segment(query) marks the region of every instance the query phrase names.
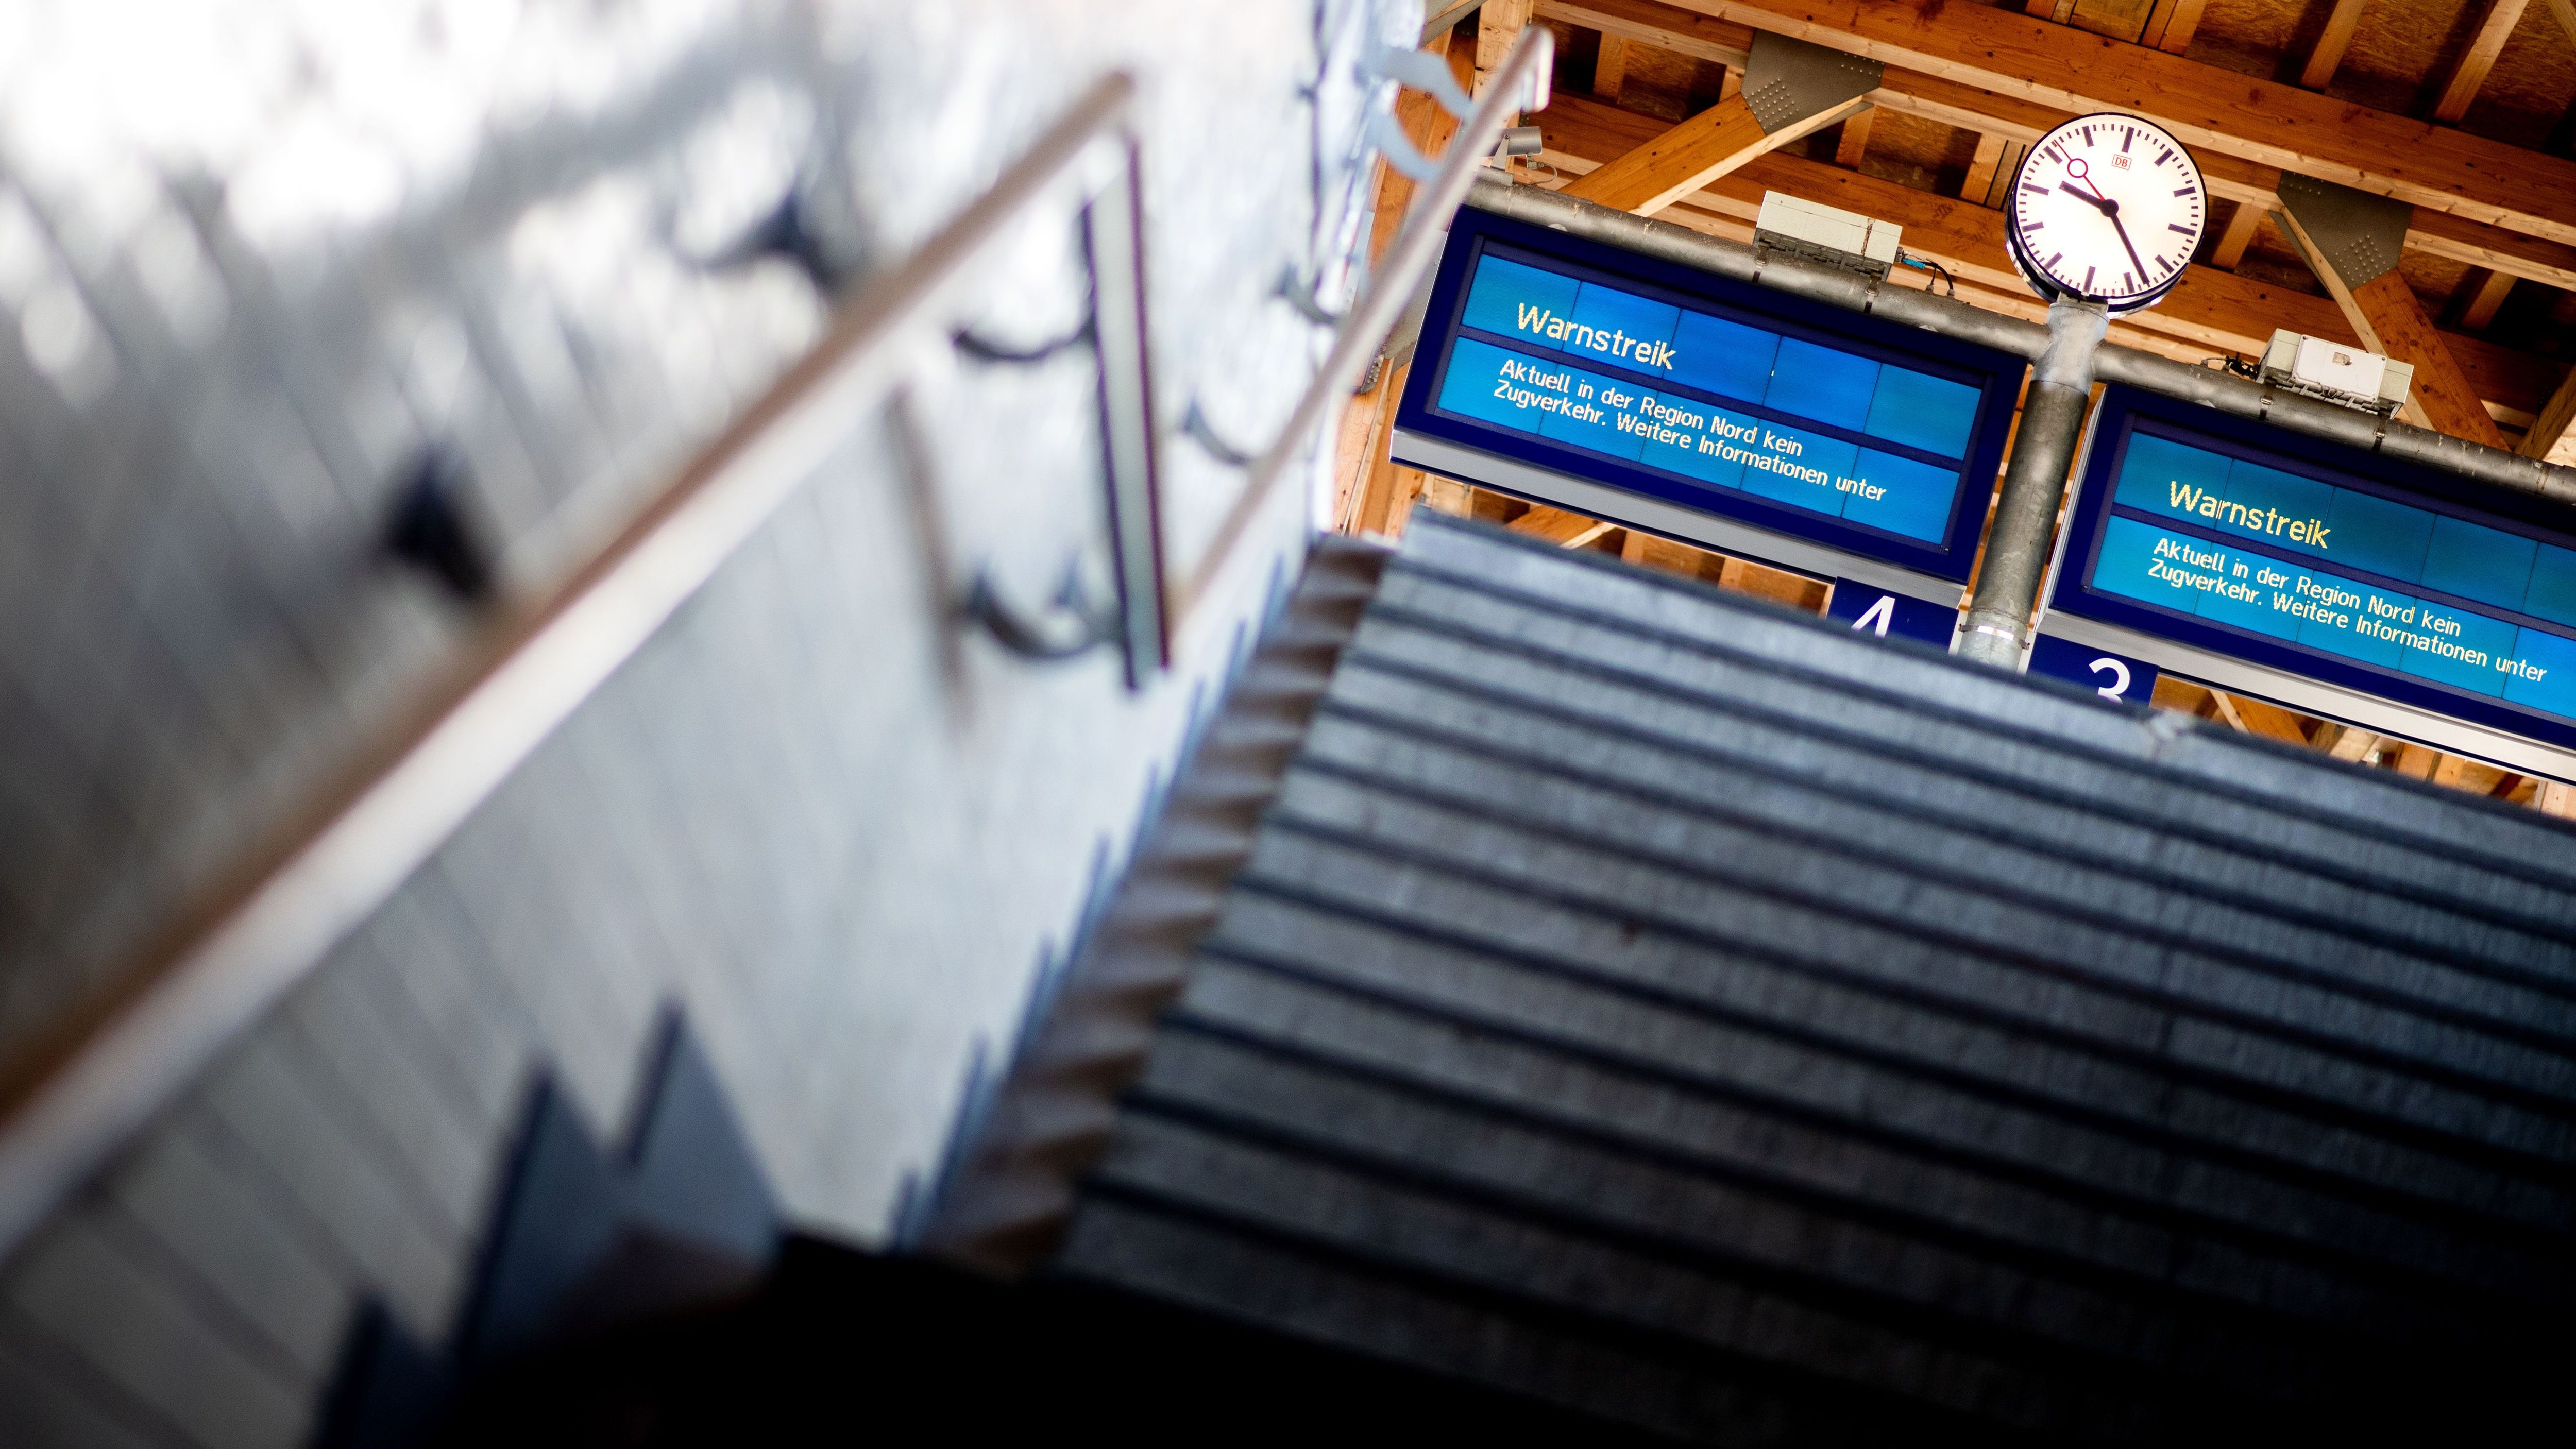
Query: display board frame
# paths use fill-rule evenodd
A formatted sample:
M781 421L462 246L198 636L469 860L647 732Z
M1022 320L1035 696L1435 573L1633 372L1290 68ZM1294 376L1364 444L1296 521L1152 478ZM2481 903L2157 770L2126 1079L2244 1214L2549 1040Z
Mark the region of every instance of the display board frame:
M1936 594L1967 579L2000 467L2027 361L2018 356L1829 306L1472 208L1459 211L1428 298L1417 360L1399 403L1390 453L1396 461L1631 526L1826 577L1844 576ZM1966 385L1978 393L1955 492L1936 541L1916 539L1582 449L1436 407L1464 330L1469 287L1477 263L1488 254L1797 340ZM1792 413L1720 394L1715 406L1741 415L1780 416L1784 426L1813 427ZM1619 365L1569 352L1564 364L1619 377ZM1683 397L1692 389L1644 376ZM1545 349L1516 339L1517 349L1535 356Z
M2114 494L2136 437L2159 437L2312 482L2575 551L2576 516L2555 503L2368 451L2309 438L2116 383L2106 388L2087 429L2073 497L2043 593L2046 631L2086 644L2130 653L2172 673L2520 770L2564 778L2576 773L2576 724L2539 710L2236 628L2091 586L2115 512ZM2386 583L2452 612L2530 621L2575 636L2576 625L2548 620L2418 582ZM2282 557L2285 549L2168 518L2155 525L2177 534L2198 534L2213 546L2242 548L2249 558ZM2314 571L2352 577L2381 588L2368 567L2305 557Z

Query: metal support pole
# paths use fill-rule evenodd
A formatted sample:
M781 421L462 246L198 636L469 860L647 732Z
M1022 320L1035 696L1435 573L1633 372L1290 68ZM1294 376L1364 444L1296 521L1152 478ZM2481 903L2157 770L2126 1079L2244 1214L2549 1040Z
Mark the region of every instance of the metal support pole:
M2008 670L2019 670L2034 600L2045 570L2057 516L2088 405L2095 353L2107 331L2108 315L2101 305L2061 299L2049 307L2047 345L2037 361L2024 401L2013 450L2007 466L1958 650L1961 657Z

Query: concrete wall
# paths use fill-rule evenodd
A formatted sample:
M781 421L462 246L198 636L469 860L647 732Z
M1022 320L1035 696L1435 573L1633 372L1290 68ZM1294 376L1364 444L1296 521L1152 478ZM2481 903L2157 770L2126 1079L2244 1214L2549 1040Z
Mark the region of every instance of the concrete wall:
M375 548L392 492L428 449L454 457L509 590L550 580L761 389L820 329L826 302L794 266L698 267L802 176L827 249L860 271L901 256L987 184L1085 85L1115 66L1142 77L1159 406L1256 447L1282 424L1325 340L1271 293L1283 267L1312 271L1345 237L1360 160L1352 48L1366 29L1403 41L1419 7L1368 0L732 4L155 7L62 0L0 12L0 337L0 1053L18 1047L130 962L140 940L364 742L471 633L477 616ZM1107 655L1033 667L949 626L882 418L854 418L844 447L743 551L277 1011L0 1268L0 1439L18 1443L280 1445L304 1438L358 1301L374 1295L425 1340L448 1330L531 1074L552 1070L594 1123L619 1124L656 1008L684 1005L797 1222L869 1241L937 1160L970 1073L997 1063L1040 972L1059 957L1302 551L1308 500L1284 488L1217 595L1199 605L1172 675L1131 696ZM1080 350L1027 369L924 356L919 380L949 561L1042 600L1071 549L1100 546L1092 367ZM982 292L978 331L1011 344L1057 336L1082 315L1070 216L1036 218ZM1192 561L1242 476L1176 434L1166 440L1170 556Z

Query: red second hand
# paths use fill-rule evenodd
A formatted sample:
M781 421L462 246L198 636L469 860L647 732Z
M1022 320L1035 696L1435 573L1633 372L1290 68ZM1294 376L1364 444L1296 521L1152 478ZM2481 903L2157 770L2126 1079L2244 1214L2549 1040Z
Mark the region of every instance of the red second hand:
M2089 164L2082 158L2069 158L2068 166L2069 174L2092 191L2096 198L2103 201L2109 201L2089 179Z

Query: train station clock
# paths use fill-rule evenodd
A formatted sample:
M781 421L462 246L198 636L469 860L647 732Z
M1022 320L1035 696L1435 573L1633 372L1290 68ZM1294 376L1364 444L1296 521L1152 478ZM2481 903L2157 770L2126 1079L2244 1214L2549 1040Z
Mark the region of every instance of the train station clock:
M2168 131L2139 117L2097 113L2069 120L2042 136L2028 152L2014 181L2008 210L2010 250L2019 269L2043 297L2101 303L2115 316L2154 305L2182 278L2206 228L2209 212L2206 184L2188 151Z

